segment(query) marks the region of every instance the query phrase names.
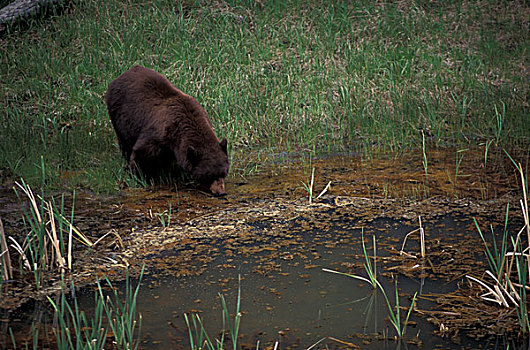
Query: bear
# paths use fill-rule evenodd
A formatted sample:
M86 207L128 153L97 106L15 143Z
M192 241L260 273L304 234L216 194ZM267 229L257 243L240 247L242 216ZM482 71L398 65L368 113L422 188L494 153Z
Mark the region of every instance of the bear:
M200 184L209 188L212 194L218 196L225 195L225 181L229 168L226 137L220 142L215 134L204 108L192 97L184 93L170 83L166 77L151 69L135 65L110 83L105 95L105 100L110 118L116 134L119 146L132 171L140 170L148 178L153 178L174 163L187 172Z

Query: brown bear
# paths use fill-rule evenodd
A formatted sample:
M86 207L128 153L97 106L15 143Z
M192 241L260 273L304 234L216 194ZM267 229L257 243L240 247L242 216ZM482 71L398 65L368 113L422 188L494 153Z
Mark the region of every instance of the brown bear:
M168 165L175 162L183 169L191 174L196 181L209 188L214 195L222 195L226 194L224 180L229 170L226 138L220 142L213 130L204 108L193 98L172 85L165 77L153 70L138 66L134 66L110 83L105 98L112 124L115 130L120 148L132 171L139 169L150 179L162 169L167 169Z

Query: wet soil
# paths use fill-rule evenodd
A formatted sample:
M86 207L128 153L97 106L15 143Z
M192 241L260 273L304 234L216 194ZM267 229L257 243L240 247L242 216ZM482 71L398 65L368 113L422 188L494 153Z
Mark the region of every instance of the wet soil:
M477 338L510 332L516 315L508 315L504 310L484 304L463 277L467 274L481 276L486 268L482 247L472 220L496 227L503 224L506 204L518 209L519 187L517 175L503 154L489 155L488 162L484 163L484 150L474 150L458 153L454 151L431 152L426 176L420 153L366 160L356 156L344 155L314 159L309 163L280 160L254 176L230 178L227 185L228 197L215 198L198 190L166 186L127 190L117 195L105 197L81 191L76 194L74 224L94 241L105 237L90 249L78 243L75 250L74 271L66 276L79 286L93 283L104 274L113 279L121 279L126 265L136 269L145 263L152 288L166 276L179 280L205 275L212 270L240 272L243 266L247 266L246 278L276 278L293 274L302 281L315 279L314 274L323 267L360 274L362 270L360 235L362 230L367 234L385 238L380 244L380 261L384 277L404 276L411 280L439 280L448 287L424 292L420 298L433 304L427 309L419 307L414 312L434 324L434 333L458 342L461 333ZM4 283L0 305L8 322L13 311L29 300L42 298L59 290L59 276L49 278L46 288L37 292L27 283L29 276ZM0 196L0 212L7 234L21 240L24 232L20 217L20 203L7 189ZM417 239L409 239L404 255L399 253L404 235L418 227L420 216L426 229L427 239L427 259L420 259ZM331 190L310 205L301 182L310 182L311 168L315 168L315 197L331 180ZM350 250L338 260L322 259L327 253L346 245ZM515 227L522 222L519 210L510 211L510 219ZM464 222L459 230L452 229L447 220ZM234 280L233 273L230 278L216 277L225 286ZM484 314L477 318L475 310L483 310ZM169 228L162 226L171 217ZM457 160L463 153L464 159L459 165Z

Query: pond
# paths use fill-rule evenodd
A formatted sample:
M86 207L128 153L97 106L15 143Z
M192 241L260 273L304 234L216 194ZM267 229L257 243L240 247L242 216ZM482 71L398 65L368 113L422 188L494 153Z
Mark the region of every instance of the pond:
M482 302L465 275L481 277L488 268L483 245L474 221L484 228L491 226L496 233L502 232L506 203L517 209L517 185L508 164L482 167L480 153L475 153L457 170L456 153L432 153L427 177L418 155L366 161L350 156L327 157L304 163L282 162L252 177L228 182L228 198L216 199L195 191L155 188L139 190L108 198L85 194L79 195L76 203L77 223L85 232L96 226L118 231L120 238L110 234L104 248L84 259L86 284L95 275L105 273L116 281L123 277L123 265L146 266L138 298L138 308L142 316L141 349L189 348L189 339L184 314L199 313L209 334L216 338L222 327L219 293L225 296L230 313L235 311L239 286L242 313L239 343L243 348L327 348L393 349L398 348L507 348L525 348L522 342L511 337L514 314L498 319L500 308ZM394 341L396 333L389 321L387 302L382 293L364 281L322 270L327 269L366 277L363 238L369 262L373 264L375 240L378 279L393 306L397 287L403 319L416 292L416 305L407 326L404 343ZM6 331L10 326L21 340L34 316L44 324L52 322L50 308L44 303L30 303L13 311L6 311L2 326ZM82 309L89 309L94 302L94 289L88 286L75 292ZM523 226L520 214L512 208L508 230L515 233ZM313 167L315 171L314 192L311 205L301 182L309 183ZM419 227L425 231L425 259L420 256ZM317 200L316 197L330 180L331 188ZM6 333L0 345L8 349L11 343Z

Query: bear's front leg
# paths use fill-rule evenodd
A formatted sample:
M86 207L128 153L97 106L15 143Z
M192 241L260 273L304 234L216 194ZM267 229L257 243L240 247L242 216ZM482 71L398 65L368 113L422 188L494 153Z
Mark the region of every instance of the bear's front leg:
M138 173L139 168L140 164L139 163L144 159L149 157L149 155L157 152L153 152L156 146L153 141L148 138L142 137L140 136L137 140L132 149L129 159L129 167L131 172Z

